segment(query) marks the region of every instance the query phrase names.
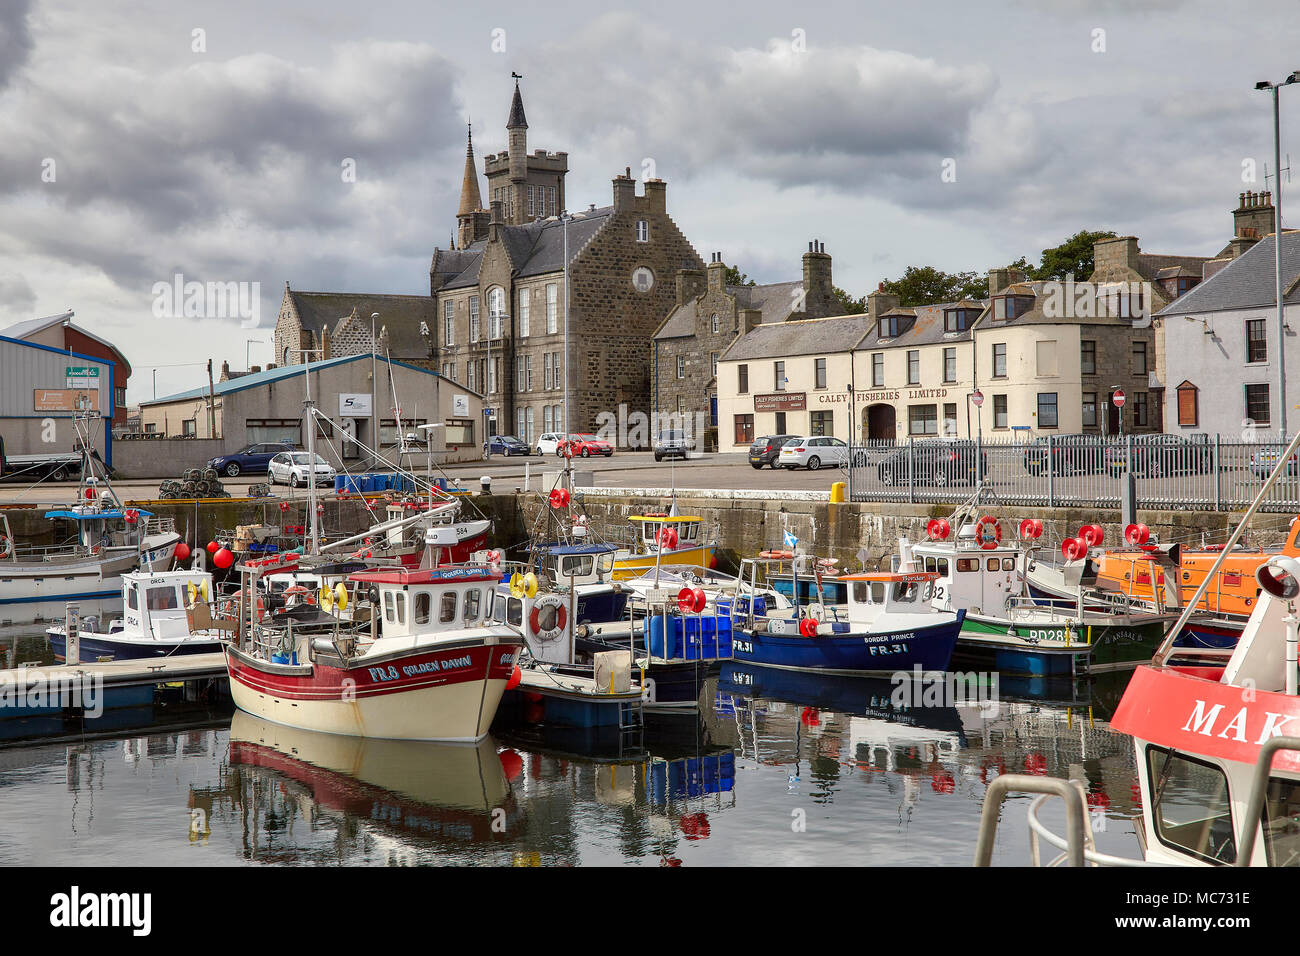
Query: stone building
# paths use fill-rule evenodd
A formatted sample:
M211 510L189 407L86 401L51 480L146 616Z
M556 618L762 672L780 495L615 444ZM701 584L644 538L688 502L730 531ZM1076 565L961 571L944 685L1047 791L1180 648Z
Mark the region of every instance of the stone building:
M762 324L826 317L839 310L833 288L831 258L819 242L813 241L804 255L802 280L749 286L725 284L727 267L720 253L714 253L707 269L679 269L677 273L675 306L654 334L651 353L652 409L661 415L677 416L691 436L708 448L719 447L718 364L720 356L738 339ZM697 432L702 422L703 434Z

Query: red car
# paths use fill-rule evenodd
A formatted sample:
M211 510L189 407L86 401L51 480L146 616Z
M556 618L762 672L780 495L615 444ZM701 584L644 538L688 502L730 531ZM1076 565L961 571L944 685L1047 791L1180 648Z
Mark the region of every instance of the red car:
M559 443L558 451L563 455L567 447L572 449L572 457L581 457L585 458L598 454L610 458L614 452L612 445L606 441L592 434L575 434L566 442Z

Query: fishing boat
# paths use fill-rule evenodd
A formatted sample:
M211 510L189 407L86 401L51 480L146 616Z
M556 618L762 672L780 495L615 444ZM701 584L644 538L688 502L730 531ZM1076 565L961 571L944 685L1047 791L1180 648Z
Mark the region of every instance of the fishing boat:
M737 662L831 674L880 675L908 672L919 666L923 671L946 671L965 616L965 609L950 610L931 603L931 593L939 576L933 572L911 570L900 572L867 572L838 576L848 587L848 602L842 606L804 605L785 610L769 608L761 595L737 592L725 610L732 612L734 657ZM743 559L739 577L755 590L762 567L780 558Z
M366 587L371 612L346 623L331 614L297 623L294 615L257 621L252 601L239 604L242 626L225 650L232 697L242 711L289 726L338 734L391 739L478 741L488 730L524 642L517 629L493 621L494 596L499 573L484 565L465 564L422 569L388 568L355 572L348 581ZM279 557L239 565L245 594L257 594L259 578L278 569Z
M126 572L121 577L122 617L106 622L97 616L82 616L75 625L79 660L120 660L220 652L222 640L231 637L235 622L212 617L207 607L195 614L199 603L207 605L213 595L212 576L205 571L189 570ZM60 661L67 660L67 635L65 623L52 625L46 632L55 658Z
M946 519L935 519L927 524L928 541L913 543L901 538L897 570L936 574L932 599L937 608L966 611L953 661L994 669L1005 673L1040 677L1124 667L1149 659L1160 640L1167 617L1140 606L1093 608L1080 601L1035 599L1029 592L1021 570L1025 565L1021 547L1004 541L1000 522L991 515L976 517L960 509L951 523ZM954 523L958 529L954 541L951 533Z
M710 568L716 565L717 545L708 534L702 517L677 515L674 510L668 513L651 513L629 516L634 532L635 543L631 548L621 549L616 554L612 577L617 581L638 576L660 563Z
M577 624L620 622L625 618L630 592L626 587L611 578L617 550L615 545L600 543L551 543L537 546L531 556L529 566L522 568L523 574L533 570L549 589L563 595L571 588L575 597L573 614ZM508 585L502 584L503 591L508 591Z

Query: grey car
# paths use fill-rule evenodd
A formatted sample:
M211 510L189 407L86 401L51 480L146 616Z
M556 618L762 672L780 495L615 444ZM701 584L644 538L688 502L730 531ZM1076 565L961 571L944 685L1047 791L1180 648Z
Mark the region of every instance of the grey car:
M671 430L660 434L654 445L654 456L657 463L665 458L676 458L687 459L691 443L689 437L682 431Z

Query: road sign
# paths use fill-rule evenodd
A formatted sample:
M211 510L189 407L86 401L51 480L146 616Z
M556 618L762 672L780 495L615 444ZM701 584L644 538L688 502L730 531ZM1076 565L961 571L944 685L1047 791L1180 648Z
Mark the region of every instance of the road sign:
M1112 396L1112 403L1118 408L1122 408L1126 401L1125 393L1120 389L1116 389Z
M971 401L977 408L982 406L984 399L982 392L977 389L971 395Z

